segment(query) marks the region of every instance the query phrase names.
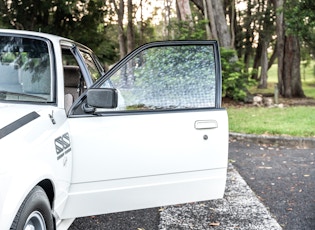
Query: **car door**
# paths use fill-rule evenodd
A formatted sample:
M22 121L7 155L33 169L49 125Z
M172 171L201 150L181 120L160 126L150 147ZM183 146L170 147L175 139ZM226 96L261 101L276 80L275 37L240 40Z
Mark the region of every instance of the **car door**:
M69 122L73 155L73 175L68 201L62 218L67 218L138 209L203 200L222 198L225 188L228 147L228 120L226 110L221 107L221 75L218 45L215 41L174 41L170 42L158 42L145 45L137 49L120 62L80 97L69 113ZM101 94L91 99L88 92L106 90L106 88L112 89L112 94ZM90 104L93 100L100 105L109 100L112 108L102 108Z

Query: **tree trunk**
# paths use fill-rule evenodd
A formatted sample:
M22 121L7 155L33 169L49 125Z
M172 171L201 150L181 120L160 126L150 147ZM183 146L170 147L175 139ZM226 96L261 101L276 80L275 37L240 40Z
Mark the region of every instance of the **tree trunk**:
M188 21L191 22L192 20L192 15L190 6L189 1L190 0L176 0L176 2L179 12L180 20L184 21Z
M203 0L203 5L204 19L207 21L209 21L209 16L208 14L210 13L208 13L206 0ZM208 23L206 23L205 28L206 26L206 31L207 37L208 39L212 39L210 24Z
M235 4L235 0L231 0L230 15L230 27L231 41L231 45L229 46L234 47L235 45L235 28L236 24L235 26L236 17Z
M216 26L215 15L213 9L211 0L206 0L206 6L207 6L205 10L207 10L209 18L210 27L212 38L213 39L218 40L218 35Z
M128 0L127 9L128 7L128 16L127 33L127 53L129 53L134 50L135 46L134 32L133 17L133 5L132 0Z
M268 74L267 76L268 68L268 55L267 48L268 50L269 40L267 39L262 39L261 62L261 70L260 79L260 83L258 87L259 88L267 88L267 82Z
M284 69L282 77L284 92L283 91L283 96L287 98L296 97L305 97L304 93L302 89L300 69L300 52L299 41L297 37L292 35L290 35L285 37L285 41L284 62Z
M282 78L283 74L284 54L284 26L283 11L282 11L284 4L284 0L274 0L275 11L277 12L276 17L276 25L277 41L278 61L278 84L279 94L282 95L284 94L284 90Z
M285 36L285 32L283 12L279 11L276 18L277 38L278 64L278 86L280 95L287 98L296 97L305 97L302 87L301 81L300 66L300 52L299 41L296 36L292 35ZM283 9L284 5L284 0L275 0L274 5L276 9Z
M202 11L204 15L206 20L209 20L209 24L207 26L211 25L210 26L210 39L218 40L218 36L217 31L215 17L213 9L211 0L192 0L192 2L196 5L198 9ZM207 18L206 16L207 14Z
M261 6L261 12L263 12L264 16L260 21L259 19L260 29L259 34L260 38L259 38L261 45L261 60L260 64L261 68L260 83L258 87L261 88L267 88L267 81L268 75L267 77L268 67L268 49L274 29L272 21L272 14L271 5L269 1L265 2L266 1L262 1Z
M212 7L213 9L216 27L219 41L220 46L222 47L229 48L233 48L231 45L231 37L229 29L227 24L226 17L225 13L223 9L223 0L219 0L215 1L211 0L207 0L212 3Z
M245 35L244 33L245 39L244 43L245 47L244 52L244 57L245 71L248 72L250 66L250 62L253 55L252 41L254 36L253 35L253 29L251 28L252 20L252 7L253 7L251 3L253 1L249 1L247 2L246 19L248 20L244 20L244 24L243 28L245 29Z
M255 55L253 65L253 70L257 70L255 71L254 71L251 77L253 79L258 80L258 69L261 63L262 46L261 41L259 41L258 46L257 46Z
M143 13L143 0L140 0L140 25L139 38L139 42L141 46L144 42L144 38L143 40L144 34L144 29L143 22L144 24Z
M126 37L124 31L123 19L124 17L124 0L119 0L119 8L115 0L110 1L113 3L116 13L118 17L117 25L118 27L118 35L120 54L120 59L121 59L126 56L127 52L126 43Z

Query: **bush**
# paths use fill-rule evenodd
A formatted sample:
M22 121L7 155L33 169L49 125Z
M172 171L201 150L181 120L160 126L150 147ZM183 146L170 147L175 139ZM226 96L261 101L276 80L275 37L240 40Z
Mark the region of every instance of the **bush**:
M236 54L236 51L231 49L221 48L220 50L221 54L222 72L222 93L224 97L230 98L237 101L246 101L249 93L247 89L250 86L254 84L254 81L250 79L250 74L245 72L243 63L239 60Z

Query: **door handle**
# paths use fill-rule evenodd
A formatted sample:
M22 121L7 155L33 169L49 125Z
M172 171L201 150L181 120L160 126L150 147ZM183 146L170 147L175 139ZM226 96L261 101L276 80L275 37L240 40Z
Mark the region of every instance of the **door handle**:
M217 121L213 120L197 120L194 125L195 129L199 130L204 129L213 129L218 128L218 124Z

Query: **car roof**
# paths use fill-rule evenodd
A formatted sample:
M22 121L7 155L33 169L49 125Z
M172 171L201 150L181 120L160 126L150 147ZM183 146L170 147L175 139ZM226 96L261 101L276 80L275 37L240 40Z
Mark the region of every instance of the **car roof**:
M59 36L51 34L40 32L30 31L24 30L6 29L0 29L0 33L10 34L27 35L31 36L35 36L48 39L54 42L58 42L62 40L68 41L70 42L74 42L73 40Z
M62 45L69 44L74 44L78 45L83 48L92 52L90 48L80 43L68 38L63 37L56 35L40 32L24 30L8 29L0 29L0 34L13 34L17 35L34 36L41 38L47 39L51 41L52 43L57 44L64 44Z

